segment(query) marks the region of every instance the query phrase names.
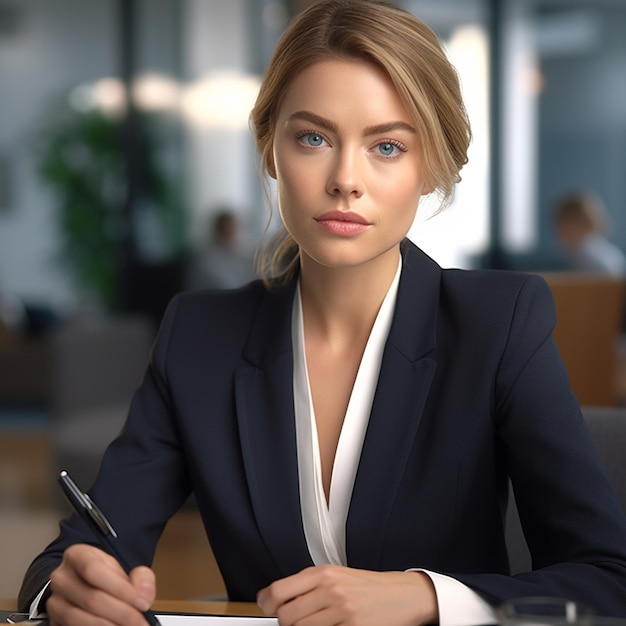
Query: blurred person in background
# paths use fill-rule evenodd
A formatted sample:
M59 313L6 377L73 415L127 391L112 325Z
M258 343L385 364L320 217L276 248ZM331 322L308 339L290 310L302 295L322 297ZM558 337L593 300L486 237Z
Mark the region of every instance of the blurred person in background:
M252 255L247 254L241 235L242 229L240 219L232 209L225 207L211 215L208 242L204 242L203 248L190 262L188 287L192 289L209 288L228 289L240 287L256 277Z
M603 274L618 278L626 276L626 256L618 246L607 238L610 227L610 220L604 205L598 196L588 191L570 193L560 198L554 206L554 219L556 235L564 249L569 269L575 271Z

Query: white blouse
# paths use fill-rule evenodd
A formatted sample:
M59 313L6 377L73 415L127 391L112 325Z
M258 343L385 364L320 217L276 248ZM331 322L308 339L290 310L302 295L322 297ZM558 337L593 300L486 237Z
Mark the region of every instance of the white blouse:
M345 528L355 478L380 370L384 348L393 318L401 270L401 259L397 271L377 315L358 370L339 438L332 472L328 506L323 488L319 444L306 360L303 318L300 287L299 282L295 293L292 317L292 338L294 367L293 380L294 402L301 511L305 535L309 551L315 565L326 564L347 565ZM493 608L463 583L444 575L415 568L415 571L423 571L430 577L436 590L441 626L470 626L496 622Z
M330 563L345 566L347 562L346 553L345 526L357 469L379 374L384 347L392 321L401 268L401 262L377 315L360 364L349 402L338 442L332 473L328 506L323 487L319 445L306 361L300 286L297 286L292 315L292 332L294 359L294 390L299 482L304 529L310 553L315 564Z

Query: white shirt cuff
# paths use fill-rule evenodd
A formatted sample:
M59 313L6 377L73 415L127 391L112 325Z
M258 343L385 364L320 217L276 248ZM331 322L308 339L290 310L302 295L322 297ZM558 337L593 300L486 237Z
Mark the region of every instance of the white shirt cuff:
M494 607L490 605L474 591L459 581L448 576L418 568L414 568L406 571L418 571L427 574L434 585L437 598L440 626L474 626L498 623Z
M40 611L40 607L39 605L44 594L50 584L49 580L32 602L30 606L29 615L29 619L34 619L38 618L47 617L47 613Z

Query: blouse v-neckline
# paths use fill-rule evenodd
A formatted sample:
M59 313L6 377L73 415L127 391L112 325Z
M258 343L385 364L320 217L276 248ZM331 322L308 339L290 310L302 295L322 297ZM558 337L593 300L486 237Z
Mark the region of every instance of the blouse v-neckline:
M401 271L401 258L397 271L379 310L365 348L350 397L339 438L332 470L328 505L323 487L319 445L306 359L301 294L299 280L295 291L292 318L292 339L294 358L294 375L293 379L300 500L304 530L310 554L316 565L327 563L347 565L345 528L352 492L379 375L383 352L392 322Z

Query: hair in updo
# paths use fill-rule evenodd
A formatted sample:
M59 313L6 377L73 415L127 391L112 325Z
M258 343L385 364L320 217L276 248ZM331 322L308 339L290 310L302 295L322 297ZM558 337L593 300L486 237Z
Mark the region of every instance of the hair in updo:
M449 203L455 185L460 179L460 171L466 162L471 133L456 71L449 61L435 33L425 24L409 12L382 0L322 0L313 4L297 16L280 38L264 77L250 120L263 167L269 175L274 176L273 145L277 116L285 94L293 78L315 62L331 59L361 60L378 66L389 76L413 121L422 145L425 186L440 195L442 207ZM284 228L275 244L260 257L260 273L267 277L286 271L290 276L298 261L298 246Z

